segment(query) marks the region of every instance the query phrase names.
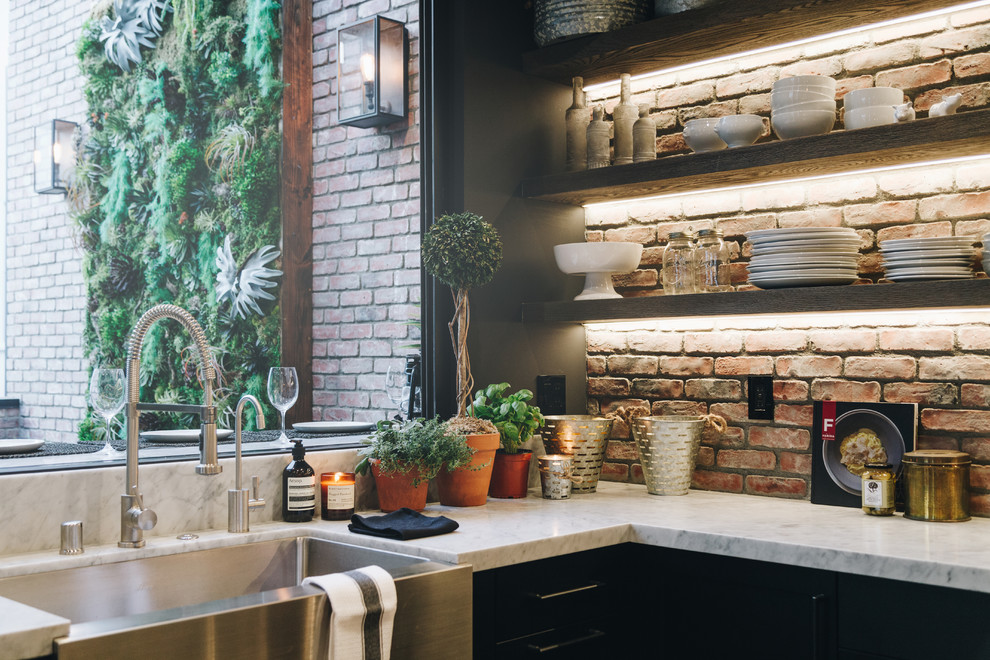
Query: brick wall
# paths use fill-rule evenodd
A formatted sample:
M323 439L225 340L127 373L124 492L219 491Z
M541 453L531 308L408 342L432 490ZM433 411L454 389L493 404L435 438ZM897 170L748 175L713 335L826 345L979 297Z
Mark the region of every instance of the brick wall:
M74 49L91 3L68 0L11 0L9 7L9 62L7 115L3 126L7 133L7 203L6 207L7 311L7 396L20 399L24 436L72 442L85 409L86 369L81 341L86 298L81 270L81 254L74 246L74 229L64 197L36 194L33 189L34 128L57 118L83 123L85 110Z
M414 0L368 0L361 2L315 1L314 6L314 330L314 419L374 420L396 411L384 393L384 381L389 366L401 373L405 355L416 351L401 346L418 342L418 329L407 324L408 319L418 318L419 286L419 60L418 2ZM336 124L336 28L378 14L404 22L410 36L408 120L383 127L363 129Z
M626 404L646 405L655 414L720 414L730 422L724 437L704 441L693 481L696 488L807 499L810 490L812 402L818 400L917 402L920 409L920 447L961 449L973 455L973 512L990 516L990 335L985 313L919 313L889 315L800 315L784 318L686 319L644 326L593 326L587 331L589 411L602 414ZM733 284L746 289L746 264L751 252L743 232L776 227L832 226L853 227L861 237L860 275L873 281L883 277L877 247L880 240L905 237L963 235L979 238L990 229L990 158L977 161L663 198L587 208L585 233L590 241L638 241L646 246L640 270L615 280L624 295L660 295L661 254L671 231L718 226L725 234L733 259ZM690 118L750 112L769 116L769 86L783 74L822 73L838 78L840 93L860 87L892 85L903 88L922 115L944 93L964 93L963 110L990 106L990 11L987 7L680 72L642 83L635 100L651 103L657 122L660 155L685 152L680 130ZM603 479L643 482L637 451L624 424L616 424ZM747 420L747 375L772 375L775 379L776 417L771 423Z

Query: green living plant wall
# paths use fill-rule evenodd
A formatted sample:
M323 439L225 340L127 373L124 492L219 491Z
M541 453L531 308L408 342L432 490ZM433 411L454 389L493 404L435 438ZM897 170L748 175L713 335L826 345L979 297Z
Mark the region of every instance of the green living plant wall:
M82 140L73 197L88 297L84 344L91 365L125 367L129 333L143 313L156 304L171 303L188 310L200 322L212 347L221 381L216 395L221 425L232 425L233 409L242 393L252 393L264 401L268 369L280 361L277 251L281 234L279 161L281 107L279 5L271 0L211 1L207 0L105 0L95 6L77 48L89 116ZM144 339L141 372L141 401L197 403L203 398L192 339L176 321L164 320L153 325ZM192 417L167 419L145 414L141 426L199 425ZM101 428L91 418L80 425L80 440L92 440Z

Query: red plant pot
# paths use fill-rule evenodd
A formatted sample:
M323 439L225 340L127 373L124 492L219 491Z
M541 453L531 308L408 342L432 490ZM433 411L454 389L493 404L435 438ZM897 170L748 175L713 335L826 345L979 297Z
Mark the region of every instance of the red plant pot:
M489 494L493 498L522 498L527 496L531 458L533 452L524 450L514 454L507 453L501 449L496 452Z
M371 459L370 463L378 494L380 509L387 513L405 507L417 511L423 510L426 505L429 480L423 480L417 485L413 487L413 482L420 474L417 468L405 473L382 473L379 469L380 460Z
M443 468L437 477L440 504L451 506L478 506L486 504L496 449L500 446L500 436L498 432L489 434L466 435L467 444L476 450L469 465L452 471Z

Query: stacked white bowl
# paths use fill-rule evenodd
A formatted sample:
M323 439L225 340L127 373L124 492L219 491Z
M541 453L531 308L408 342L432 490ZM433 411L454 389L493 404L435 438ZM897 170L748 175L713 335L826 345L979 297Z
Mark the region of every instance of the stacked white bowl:
M973 277L974 238L952 236L941 237L896 239L881 241L880 246L886 278L893 281L908 281L969 279Z
M850 91L843 98L843 120L846 130L852 130L896 123L895 112L895 106L903 104L904 94L900 89L889 87L874 87Z
M748 265L749 283L763 289L808 286L839 285L853 283L858 277L858 265L857 261L860 238L854 229L831 227L809 227L805 228L785 228L750 231L745 234L751 245L752 257Z
M781 79L773 84L771 95L771 125L776 135L781 139L787 139L828 133L833 127L836 117L836 105L835 101L836 81L830 77L814 75L802 75Z

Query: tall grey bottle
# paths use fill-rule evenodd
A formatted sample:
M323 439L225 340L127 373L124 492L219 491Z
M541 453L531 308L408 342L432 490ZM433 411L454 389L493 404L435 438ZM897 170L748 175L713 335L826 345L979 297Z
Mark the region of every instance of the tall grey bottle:
M603 120L604 112L602 107L598 105L593 110L593 118L587 127L587 168L592 169L610 166L609 150L609 125Z
M587 145L587 130L590 120L590 114L586 105L582 77L576 77L572 78L573 96L572 104L565 113L566 133L566 171L584 170L588 168Z
M647 104L640 104L639 109L639 117L636 121L633 128L633 160L637 163L651 161L656 159L656 123L649 113L651 107Z
M633 164L633 127L639 116L639 109L631 102L631 74L621 74L620 81L620 101L613 111L614 139L614 165Z

